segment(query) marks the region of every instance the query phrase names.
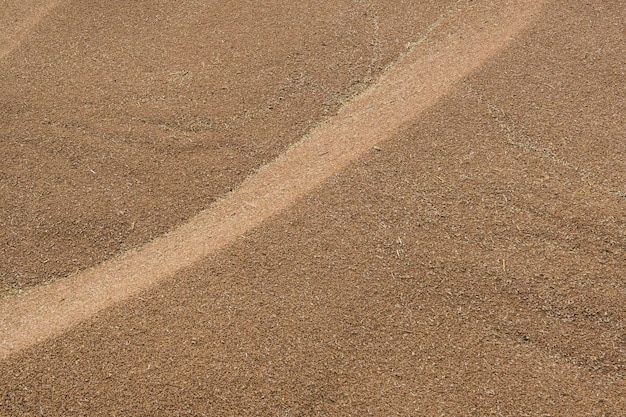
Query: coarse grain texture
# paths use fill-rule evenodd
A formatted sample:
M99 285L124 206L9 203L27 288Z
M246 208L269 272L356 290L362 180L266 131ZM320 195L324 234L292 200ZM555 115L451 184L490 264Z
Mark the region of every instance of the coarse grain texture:
M27 414L41 406L45 413L107 415L321 415L533 415L620 415L624 410L623 314L624 296L619 287L624 265L609 255L600 257L617 231L611 228L593 232L561 215L561 205L585 205L589 220L620 209L620 201L591 187L572 170L510 145L479 102L460 87L413 126L366 155L348 172L334 176L326 185L266 225L246 234L226 251L215 254L156 290L117 306L62 337L18 355L2 371L11 378L4 387L12 411ZM550 174L552 187L570 183L588 196L566 195L556 200L542 178L532 178L535 171ZM435 137L446 138L446 146L431 139ZM583 242L585 251L572 249Z
M563 2L546 10L545 22L563 20L559 25L546 24L522 40L519 48L503 54L471 80L477 93L504 129L511 130L513 140L575 170L585 178L611 193L626 196L626 55L626 43L620 41L626 37L622 1L609 1L600 3Z
M418 42L377 84L342 108L336 115L313 131L285 153L247 179L238 189L176 229L139 249L47 286L42 286L6 299L0 306L0 358L40 341L59 334L103 309L153 286L227 245L244 233L290 206L300 197L306 194L380 142L395 135L399 130L447 93L461 79L469 74L501 49L524 28L541 9L541 2L512 1L504 5L483 4L476 7L471 3L438 20L425 38Z
M3 150L0 168L0 297L39 283L46 283L91 266L143 244L181 224L238 185L258 167L271 160L325 118L335 113L341 104L373 82L400 53L454 2L450 1L402 2L303 1L229 2L167 1L112 1L34 2L23 0L10 7L2 21L15 24L0 33L12 35L6 55L0 58L0 141Z
M538 18L499 55L453 86L447 95L393 135L276 216L157 287L114 306L56 338L27 348L0 362L0 415L70 415L379 416L621 416L626 414L626 252L626 202L623 196L623 139L626 135L623 105L624 72L623 25L626 15L619 1L593 3L549 1ZM593 60L594 72L585 71L585 55L600 51Z

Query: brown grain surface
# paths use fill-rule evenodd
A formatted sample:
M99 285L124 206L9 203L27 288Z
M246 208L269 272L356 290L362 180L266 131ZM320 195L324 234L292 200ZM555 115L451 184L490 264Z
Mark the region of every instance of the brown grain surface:
M55 279L99 263L115 255L145 243L185 221L237 185L256 168L271 160L325 117L334 113L344 100L362 90L442 13L450 8L452 1L404 2L264 2L262 6L253 1L223 2L178 1L112 2L87 1L63 2L55 8L24 0L8 8L27 17L15 20L23 43L11 43L12 52L0 60L0 136L3 158L0 170L0 292L5 293ZM43 9L51 12L41 21ZM24 22L39 23L31 28Z
M108 309L61 336L14 354L0 364L0 410L3 415L388 415L620 416L626 414L626 262L626 200L624 196L624 94L626 65L623 38L625 13L618 0L591 4L549 1L531 26L498 55L455 86L448 95L395 134L278 215L158 287ZM473 8L498 3L484 0Z
M240 236L285 209L380 142L395 135L408 123L452 89L458 82L507 45L541 10L542 3L522 0L497 5L486 3L479 6L456 7L433 24L427 38L415 44L376 84L341 108L336 115L319 126L278 158L260 169L233 192L167 234L138 249L48 285L36 287L5 299L0 305L0 360L14 352L61 333L105 308L148 289L236 240ZM459 16L463 17L463 24L459 24Z

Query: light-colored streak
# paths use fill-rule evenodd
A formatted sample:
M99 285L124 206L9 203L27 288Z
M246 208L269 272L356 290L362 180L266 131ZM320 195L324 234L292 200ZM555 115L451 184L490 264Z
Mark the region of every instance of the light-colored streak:
M46 16L62 3L63 0L37 1L35 0L19 0L17 1L5 0L0 2L0 10L2 11L0 17L0 60L15 50L41 21Z
M540 12L544 1L528 0L461 3L459 11L440 22L427 38L416 45L374 86L348 104L334 117L321 125L282 155L250 177L235 191L180 227L137 250L46 286L40 286L0 301L0 359L36 343L60 334L104 309L147 289L222 248L272 216L292 205L296 199L311 191L331 175L341 170L376 144L391 137L454 87L459 80L468 75L500 50Z

